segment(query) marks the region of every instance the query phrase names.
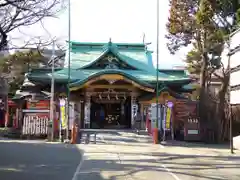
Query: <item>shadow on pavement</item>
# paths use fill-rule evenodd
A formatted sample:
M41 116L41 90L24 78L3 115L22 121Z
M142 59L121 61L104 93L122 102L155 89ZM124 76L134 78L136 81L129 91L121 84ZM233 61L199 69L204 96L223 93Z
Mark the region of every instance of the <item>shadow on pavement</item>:
M90 180L90 179L99 180L103 178L112 180L121 179L159 179L159 172L162 179L168 180L173 179L167 171L162 165L163 164L173 173L180 177L180 179L209 180L221 180L225 179L238 180L240 176L240 157L237 157L237 162L230 162L229 157L201 156L189 156L177 154L163 153L152 153L152 154L158 158L152 159L147 158L151 153L121 153L122 159L112 159L109 156L109 160L101 159L93 159L85 160L84 165L81 170L79 174L79 179ZM92 178L98 175L100 179ZM103 153L107 153L105 152L96 152L96 154ZM135 159L130 158L135 156ZM147 157L141 156L143 155ZM93 173L94 171L95 175Z
M72 179L74 173L82 157L83 152L79 150L76 146L71 145L57 144L50 144L42 142L37 142L33 143L25 141L14 142L8 141L10 142L0 142L0 179L3 180L51 180L55 179L60 180L65 180Z
M169 140L165 142L160 143L162 144L162 145L170 147L182 147L195 148L199 147L200 148L207 148L224 149L229 149L229 144L225 143L221 144L211 144L200 142L191 142L179 141L173 140Z

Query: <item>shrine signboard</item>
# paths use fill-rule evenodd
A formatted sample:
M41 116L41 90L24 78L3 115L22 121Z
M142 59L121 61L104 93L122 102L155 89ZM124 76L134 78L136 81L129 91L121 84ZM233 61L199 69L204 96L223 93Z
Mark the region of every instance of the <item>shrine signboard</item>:
M31 135L38 136L47 135L48 131L49 120L49 100L37 100L35 101L28 101L27 104L26 109L23 109L24 117L23 121L22 134L25 135Z
M27 109L50 109L50 102L47 100L42 100L38 101L34 101L36 102L32 101L28 101L27 104Z
M26 113L24 116L22 134L25 135L45 135L47 134L48 128L49 114L47 113Z
M184 122L184 140L191 141L196 141L200 140L201 136L200 131L200 124L198 115L197 111L198 107L198 102L196 101L179 101L176 103L175 110L175 116L176 120L180 120Z

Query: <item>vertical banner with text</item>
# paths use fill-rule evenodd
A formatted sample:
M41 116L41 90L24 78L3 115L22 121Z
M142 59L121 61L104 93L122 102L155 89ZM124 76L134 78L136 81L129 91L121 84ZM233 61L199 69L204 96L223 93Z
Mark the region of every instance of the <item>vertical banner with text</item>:
M171 118L171 108L168 107L166 111L166 119L165 128L166 130L170 130Z
M60 99L60 115L61 129L66 129L67 125L66 116L66 106L65 108L66 103L65 99Z

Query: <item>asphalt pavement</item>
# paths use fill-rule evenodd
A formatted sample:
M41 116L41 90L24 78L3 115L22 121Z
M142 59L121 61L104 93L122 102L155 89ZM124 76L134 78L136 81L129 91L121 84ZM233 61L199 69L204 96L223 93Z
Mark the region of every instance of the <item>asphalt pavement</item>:
M82 157L82 153L77 147L72 145L56 144L50 144L45 142L39 141L27 141L5 140L0 140L0 180L63 180L71 180Z
M40 141L26 141L0 140L0 180L86 180L147 180L151 179L156 180L240 180L240 154L238 150L235 155L230 155L228 149L221 147L193 145L175 145L171 144L161 145L155 145L151 143L151 139L145 135L140 135L130 132L117 132L102 132L97 135L97 144L93 144L93 136L89 144L85 144L86 141L79 145L51 144Z

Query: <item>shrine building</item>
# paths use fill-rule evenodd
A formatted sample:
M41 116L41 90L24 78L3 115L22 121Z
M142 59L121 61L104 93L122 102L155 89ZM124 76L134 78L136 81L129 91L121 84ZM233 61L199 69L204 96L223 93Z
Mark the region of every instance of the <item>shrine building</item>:
M82 128L112 128L116 129L125 128L131 128L133 122L133 118L136 111L144 112L144 107L156 102L157 72L159 79L159 103L163 103L179 98L185 98L184 94L193 91L189 85L193 80L187 75L184 70L160 69L157 70L152 61L152 51L148 50L145 44L117 43L110 42L106 43L92 43L70 42L70 101L76 103L75 110L78 115L74 117L79 123ZM30 90L35 92L46 91L50 92L52 75L50 67L48 68L33 69L25 78L32 84L24 86L22 91ZM67 97L68 83L68 52L66 53L64 66L60 68L55 68L54 76L55 84L55 102L59 102L59 99ZM103 113L104 120L100 120L101 112ZM164 59L160 53L161 63Z

